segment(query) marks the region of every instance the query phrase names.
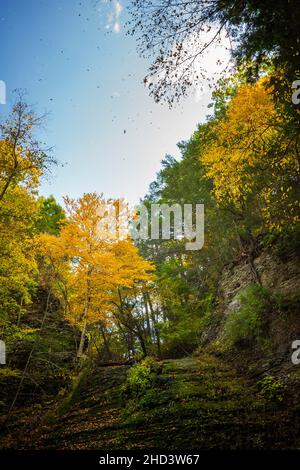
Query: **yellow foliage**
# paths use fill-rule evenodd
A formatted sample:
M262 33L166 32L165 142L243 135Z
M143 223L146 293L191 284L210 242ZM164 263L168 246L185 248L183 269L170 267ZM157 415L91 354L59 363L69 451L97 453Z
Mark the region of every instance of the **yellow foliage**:
M30 291L34 283L34 276L37 272L35 256L35 243L32 237L32 226L36 216L37 208L36 201L32 195L28 193L26 189L22 187L17 187L8 191L1 205L0 218L0 300L2 311L14 312L18 310L21 303L24 305L30 301Z
M20 148L14 149L12 145L9 141L3 140L0 143L0 193L9 180L14 188L19 183L28 188L33 188L37 187L40 178L42 174L42 169L32 163L31 155L29 151L25 151Z
M216 200L221 205L232 204L241 210L253 195L257 201L263 216L269 227L279 226L289 221L295 220L297 210L295 201L292 210L286 211L284 218L277 215L282 212L281 206L292 190L289 181L293 179L293 175L299 173L299 161L291 143L291 136L287 137L282 130L286 118L283 111L276 107L272 96L265 86L267 79L262 79L254 85L242 85L229 104L224 118L214 123L213 128L214 139L208 143L201 159L206 168L207 175L213 182ZM273 213L277 213L276 218Z
M122 240L106 238L107 233L100 230L104 212L100 210L105 204L104 199L96 194L86 194L78 200L64 198L69 216L58 237L45 234L39 236L40 247L41 251L47 258L54 268L57 277L64 286L68 294L68 304L67 317L70 322L83 326L104 319L111 308L111 303L115 296L118 289L123 288L131 289L154 278L151 273L154 269L151 264L140 257L136 248L130 239Z

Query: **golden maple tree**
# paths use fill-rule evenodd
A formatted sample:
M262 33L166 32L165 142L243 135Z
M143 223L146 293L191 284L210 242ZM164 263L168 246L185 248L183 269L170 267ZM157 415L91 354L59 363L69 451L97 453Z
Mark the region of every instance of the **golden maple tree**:
M89 193L76 200L66 197L65 202L68 216L67 221L63 226L59 236L44 234L39 236L41 250L53 267L58 280L64 287L64 291L68 293L66 315L69 321L81 329L81 337L77 355L82 356L86 332L89 325L106 319L117 291L122 288L131 289L140 284L151 280L153 268L151 264L140 257L137 249L129 237L120 240L115 237L108 237L108 232L104 228L103 220L107 203L103 198L95 193Z

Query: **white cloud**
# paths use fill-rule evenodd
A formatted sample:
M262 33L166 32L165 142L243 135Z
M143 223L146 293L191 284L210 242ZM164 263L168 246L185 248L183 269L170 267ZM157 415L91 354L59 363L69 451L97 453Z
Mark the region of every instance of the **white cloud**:
M113 26L113 30L115 33L119 33L121 29L120 23L119 22L115 22Z
M120 15L123 9L122 4L117 0L115 3L115 13L117 17L117 19Z
M187 57L194 57L200 49L204 49L202 53L196 57L191 67L190 73L199 76L199 80L194 80L195 84L191 88L196 103L200 103L204 97L211 95L211 89L216 83L219 78L227 73L226 70L230 64L230 42L225 31L222 30L217 40L206 48L206 44L210 43L218 31L218 27L211 27L208 31L194 32L189 35L183 43L183 49ZM172 70L167 79L174 85L178 83L178 77L184 73L187 63L183 63ZM165 71L163 70L148 78L147 87L151 84L156 85L165 75ZM172 48L172 52L176 52L176 42Z
M114 0L113 5L113 9L107 16L107 22L106 29L110 29L115 33L119 33L121 30L121 26L120 19L123 8L121 1L118 0Z

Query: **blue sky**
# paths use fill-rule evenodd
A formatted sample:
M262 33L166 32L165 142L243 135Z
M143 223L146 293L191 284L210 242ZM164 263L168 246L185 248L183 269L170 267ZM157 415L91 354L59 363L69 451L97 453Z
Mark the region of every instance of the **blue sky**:
M65 194L75 197L90 191L103 192L106 197L124 197L132 203L136 202L144 195L160 166L160 162L166 153L178 156L176 143L190 137L198 122L203 121L208 113L209 92L200 97L193 93L172 111L165 105L155 104L142 83L149 64L136 53L135 39L125 34L124 25L127 16L126 7L129 1L81 0L1 0L0 13L1 64L0 79L5 81L7 89L7 106L0 105L0 117L8 111L14 88L21 88L27 90L27 101L32 104L38 113L48 112L48 117L41 137L53 150L53 154L62 164L53 169L53 177L42 180L41 193L46 195L53 194L60 202ZM210 54L212 74L217 55Z

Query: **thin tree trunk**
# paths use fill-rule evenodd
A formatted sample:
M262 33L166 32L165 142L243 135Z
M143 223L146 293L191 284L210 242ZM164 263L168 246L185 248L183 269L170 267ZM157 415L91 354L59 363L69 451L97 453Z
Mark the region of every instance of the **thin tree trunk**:
M147 298L150 310L151 316L151 318L153 323L156 339L158 356L160 359L161 355L161 350L160 333L158 328L152 303L150 297L149 293L147 291Z
M84 324L82 329L80 341L77 353L77 357L79 358L83 356L83 350L85 339L86 330L87 326L87 321L85 318Z
M18 170L19 162L17 156L17 144L20 137L21 129L21 116L19 113L18 120L18 129L16 134L14 138L13 147L12 152L13 150L13 153L14 165L11 173L7 179L5 184L3 188L0 193L0 202L1 202L13 179L16 174L17 168Z
M139 334L138 336L141 346L144 357L148 356L147 355L147 350L145 341L142 334Z
M147 294L143 293L143 298L145 309L146 319L147 331L148 337L149 335L152 340L152 336L150 320L149 313L148 305L146 295Z
M107 356L108 359L111 359L112 355L110 350L108 341L106 336L105 329L103 325L104 324L100 324L100 330L103 340L103 341Z
M1 202L11 183L15 174L15 171L13 171L8 178L5 183L3 188L0 193L0 202Z
M23 300L24 300L23 296L22 296L18 312L17 326L21 325L20 324L21 318L21 312L23 305Z
M80 342L77 354L78 359L79 358L83 356L83 352L85 337L87 326L88 314L90 297L89 299L90 285L90 278L89 280L90 274L90 268L87 273L87 279L86 283L87 283L86 289L85 304L83 318L84 323L83 324L83 329L82 327Z

